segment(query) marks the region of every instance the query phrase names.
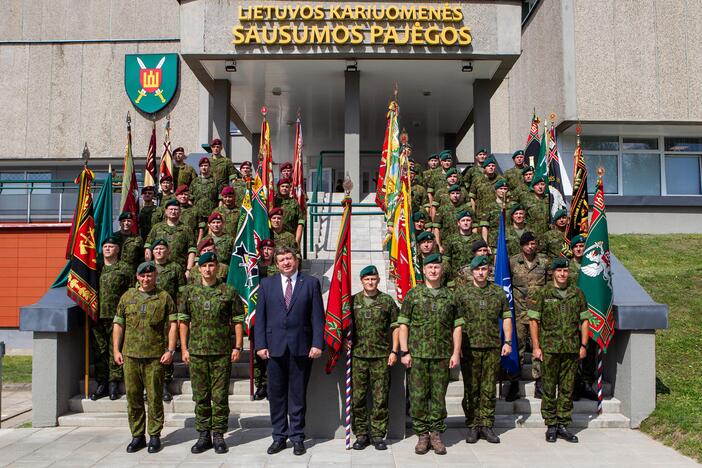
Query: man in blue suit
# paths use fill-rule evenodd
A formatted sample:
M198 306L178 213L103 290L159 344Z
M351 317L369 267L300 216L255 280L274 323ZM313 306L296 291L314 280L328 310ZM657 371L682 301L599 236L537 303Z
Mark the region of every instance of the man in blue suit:
M275 454L286 448L286 439L291 439L295 455L303 455L306 451L304 444L304 432L306 405L306 392L312 361L321 356L323 345L324 314L320 283L316 278L304 275L298 271L299 261L293 249L284 247L276 249L275 260L279 273L262 280L260 286L254 326L256 352L260 358L267 359L268 387L273 442L267 450L267 454Z

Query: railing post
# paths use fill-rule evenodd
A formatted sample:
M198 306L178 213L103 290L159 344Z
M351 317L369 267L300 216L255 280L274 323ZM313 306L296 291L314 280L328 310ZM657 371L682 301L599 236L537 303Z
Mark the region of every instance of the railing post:
M2 412L2 395L3 375L3 362L5 354L5 344L4 342L0 342L0 415ZM1 421L0 424L1 426Z
M27 189L27 215L26 222L29 223L31 222L31 202L32 188L32 184L31 182L29 186Z

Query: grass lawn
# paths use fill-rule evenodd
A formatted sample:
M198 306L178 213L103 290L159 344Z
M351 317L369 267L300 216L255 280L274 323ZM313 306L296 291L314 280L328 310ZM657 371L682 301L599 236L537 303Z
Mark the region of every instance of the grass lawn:
M3 383L31 383L32 379L32 356L5 356L3 359Z
M655 301L669 305L669 329L658 331L656 337L657 406L651 416L642 423L641 430L681 452L702 462L702 253L702 235L619 235L610 237L610 248Z

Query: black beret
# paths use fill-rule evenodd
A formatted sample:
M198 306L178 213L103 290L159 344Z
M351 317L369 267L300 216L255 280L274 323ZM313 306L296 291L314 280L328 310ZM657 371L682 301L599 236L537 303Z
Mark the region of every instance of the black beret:
M532 232L530 231L525 231L520 238L520 246L522 246L532 241L536 240L536 238Z

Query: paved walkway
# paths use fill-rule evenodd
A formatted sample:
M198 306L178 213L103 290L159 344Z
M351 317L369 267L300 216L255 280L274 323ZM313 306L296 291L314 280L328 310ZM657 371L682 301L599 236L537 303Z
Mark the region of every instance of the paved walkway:
M501 431L502 445L491 445L483 441L471 446L463 442L464 432L460 430L449 430L444 438L448 446L448 454L444 456L433 455L418 456L413 453L416 436L393 443L386 452L376 451L371 447L361 452L344 450L343 439L307 441L308 453L300 457L293 456L291 448L270 457L264 452L271 441L269 429L239 430L229 433L226 438L231 450L225 455L218 455L211 451L198 455L191 454L189 449L196 439L195 429L168 429L163 432L164 449L158 454L148 454L145 449L135 454L126 454L125 448L130 439L129 430L120 428L75 428L59 427L40 429L0 429L0 466L51 467L114 466L122 468L146 464L158 466L238 466L250 468L261 467L354 467L358 466L379 468L402 467L485 467L492 466L583 467L602 466L669 467L698 466L695 462L637 431L626 429L587 429L579 432L580 444L571 444L561 441L549 445L543 440L544 429L524 429Z
M2 406L1 423L3 428L14 427L31 419L32 401L31 386L19 384L21 385L7 385L3 388L2 395Z

